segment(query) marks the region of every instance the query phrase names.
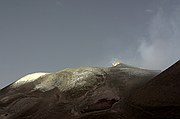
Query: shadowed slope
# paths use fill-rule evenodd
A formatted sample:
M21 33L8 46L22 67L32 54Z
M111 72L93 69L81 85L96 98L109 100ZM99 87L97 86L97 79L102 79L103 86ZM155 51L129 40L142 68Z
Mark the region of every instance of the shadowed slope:
M136 91L132 95L129 99L132 104L144 109L145 110L149 112L153 115L155 115L158 117L166 117L173 118L175 117L180 118L180 61L177 61L177 62L166 70L164 71L153 79L151 80L141 88Z

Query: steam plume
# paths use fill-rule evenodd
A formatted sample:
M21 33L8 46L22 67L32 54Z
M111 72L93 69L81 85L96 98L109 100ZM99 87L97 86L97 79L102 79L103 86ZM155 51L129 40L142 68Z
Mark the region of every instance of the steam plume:
M174 62L176 62L180 57L180 14L180 9L177 9L173 11L174 12L170 14L166 14L163 10L164 9L160 9L157 13L153 18L150 24L149 28L149 32L147 37L140 40L140 45L138 51L140 54L142 60L141 65L141 67L155 69L164 69L168 66Z

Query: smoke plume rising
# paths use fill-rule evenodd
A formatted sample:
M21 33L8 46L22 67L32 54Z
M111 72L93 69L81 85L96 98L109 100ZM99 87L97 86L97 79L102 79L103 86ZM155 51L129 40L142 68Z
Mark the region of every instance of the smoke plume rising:
M142 60L141 63L141 67L145 68L156 69L164 69L171 65L173 63L180 59L180 9L176 9L171 13L169 14L162 10L164 9L159 9L159 10L155 15L151 21L151 22L149 25L149 29L148 36L140 40L140 45L138 51L140 54Z

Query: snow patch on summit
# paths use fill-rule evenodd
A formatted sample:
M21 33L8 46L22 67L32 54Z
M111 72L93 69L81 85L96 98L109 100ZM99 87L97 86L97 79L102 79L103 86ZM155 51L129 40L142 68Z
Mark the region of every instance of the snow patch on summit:
M20 86L26 83L32 82L39 78L39 77L43 76L47 74L50 74L48 73L42 72L39 72L35 73L29 74L21 78L12 84L12 87L15 88Z

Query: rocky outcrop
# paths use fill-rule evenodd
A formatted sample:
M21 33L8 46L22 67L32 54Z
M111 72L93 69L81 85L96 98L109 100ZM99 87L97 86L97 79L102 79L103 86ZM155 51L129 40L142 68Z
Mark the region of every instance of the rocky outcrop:
M141 88L158 78L153 79L159 72L157 71L147 70L129 66L121 63L121 64L109 68L91 67L74 68L65 69L61 71L53 73L44 73L36 74L34 78L33 75L29 75L25 78L18 80L0 91L0 119L73 119L71 118L78 119L142 119L155 118L145 109L141 110L140 103L137 101L142 98L136 98L136 93L141 96ZM173 107L172 109L177 110ZM147 104L144 100L144 103Z

